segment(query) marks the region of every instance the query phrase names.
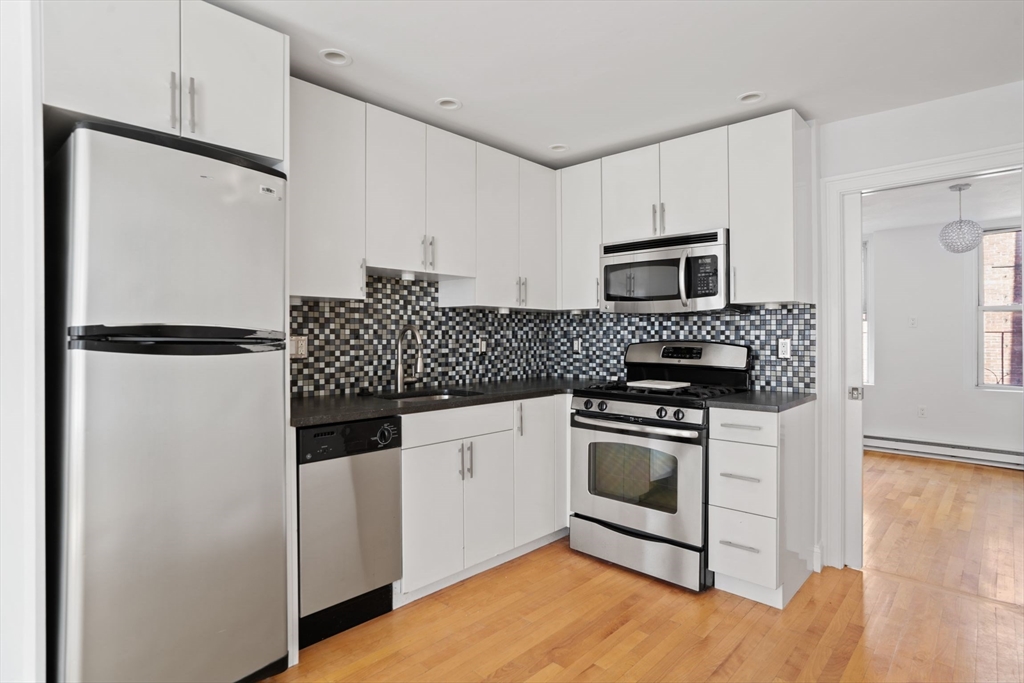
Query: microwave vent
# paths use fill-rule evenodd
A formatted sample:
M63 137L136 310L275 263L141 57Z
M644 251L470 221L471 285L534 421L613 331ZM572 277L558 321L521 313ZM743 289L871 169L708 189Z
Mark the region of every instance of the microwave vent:
M708 232L704 233L694 233L630 242L605 245L601 249L604 255L608 255L681 246L687 246L714 243L720 239L720 232Z

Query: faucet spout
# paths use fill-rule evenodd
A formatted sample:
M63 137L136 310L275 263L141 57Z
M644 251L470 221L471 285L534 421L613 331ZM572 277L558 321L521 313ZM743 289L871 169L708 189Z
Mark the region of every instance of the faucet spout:
M400 332L398 337L396 367L396 392L402 392L407 384L411 384L421 379L424 371L423 350L423 340L419 329L415 325L407 324ZM411 332L416 346L416 358L415 373L409 377L405 377L404 359L405 341L406 335Z

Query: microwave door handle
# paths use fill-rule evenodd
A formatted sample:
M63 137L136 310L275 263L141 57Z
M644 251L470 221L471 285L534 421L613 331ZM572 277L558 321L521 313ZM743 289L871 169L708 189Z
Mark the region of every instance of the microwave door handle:
M683 267L682 271L683 289L683 297L688 304L691 297L691 258L690 254L686 254L682 258Z

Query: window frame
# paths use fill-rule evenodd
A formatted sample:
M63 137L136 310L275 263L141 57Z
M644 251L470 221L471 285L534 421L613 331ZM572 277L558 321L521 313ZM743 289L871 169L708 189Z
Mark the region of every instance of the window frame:
M1021 240L1024 240L1024 232L1021 225L1011 225L1002 227L984 228L982 242L977 249L975 264L977 272L974 279L976 292L974 297L975 317L974 351L976 356L975 365L975 385L978 389L988 391L1020 392L1024 391L1024 387L1020 386L1004 384L989 384L985 382L985 330L984 313L989 312L1013 312L1022 310L1022 305L1018 304L1003 305L999 306L991 305L986 306L984 302L984 237L991 234L1014 232L1022 232Z
M874 242L872 233L862 235L862 324L866 323L866 333L862 333L862 339L865 347L862 351L863 365L861 378L864 386L873 386L875 382L875 335L876 329L874 292Z

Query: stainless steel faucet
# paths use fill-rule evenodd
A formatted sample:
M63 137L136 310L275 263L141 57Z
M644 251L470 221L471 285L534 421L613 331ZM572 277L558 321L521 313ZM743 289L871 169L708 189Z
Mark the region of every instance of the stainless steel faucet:
M396 366L397 370L396 387L396 392L400 392L404 390L406 384L411 384L421 379L424 369L422 336L419 330L415 325L409 324L402 328L398 338ZM405 376L404 363L404 340L408 332L412 332L416 345L417 352L415 374L407 379Z

